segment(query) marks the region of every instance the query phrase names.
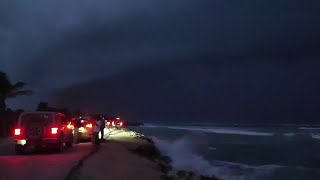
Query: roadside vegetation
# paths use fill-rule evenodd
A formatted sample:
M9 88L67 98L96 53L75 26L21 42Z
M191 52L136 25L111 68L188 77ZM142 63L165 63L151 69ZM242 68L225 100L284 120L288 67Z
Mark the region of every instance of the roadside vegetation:
M5 137L10 135L10 131L17 120L19 116L23 111L22 109L17 110L13 111L12 109L7 108L6 100L10 98L15 98L19 96L28 95L32 95L34 91L28 90L25 89L25 88L27 84L24 82L18 81L20 82L12 83L5 72L0 71L0 135L1 137Z

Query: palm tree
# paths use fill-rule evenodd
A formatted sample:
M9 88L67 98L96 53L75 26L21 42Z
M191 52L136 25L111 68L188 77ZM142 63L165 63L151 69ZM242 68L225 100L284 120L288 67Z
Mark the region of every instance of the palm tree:
M23 95L29 95L33 94L33 92L29 90L23 90L23 89L26 85L26 83L22 82L18 82L14 84L11 83L6 73L0 71L0 113L5 111L6 109L6 99L11 98L12 98Z

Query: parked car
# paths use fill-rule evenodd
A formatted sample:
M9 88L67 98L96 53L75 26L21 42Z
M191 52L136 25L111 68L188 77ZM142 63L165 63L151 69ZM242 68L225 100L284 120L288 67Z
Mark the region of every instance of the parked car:
M51 112L25 112L20 115L19 119L14 131L15 150L17 154L22 154L26 152L26 150L32 150L40 148L45 149L53 149L58 152L62 152L65 147L72 147L74 141L73 136L72 129L67 126L69 123L65 117L65 115L61 113Z
M106 127L110 128L114 127L112 128L116 128L119 129L124 127L124 123L121 119L120 117L108 117L106 121Z
M82 116L74 118L73 117L71 124L74 128L75 124L79 124L79 130L78 128L79 135L78 140L91 140L92 138L92 129L94 124L93 119L89 116Z

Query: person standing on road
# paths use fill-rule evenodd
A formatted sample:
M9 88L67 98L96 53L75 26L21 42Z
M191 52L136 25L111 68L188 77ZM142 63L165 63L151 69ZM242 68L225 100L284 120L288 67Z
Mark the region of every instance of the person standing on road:
M100 145L99 134L101 127L101 121L98 117L97 119L96 117L95 122L93 130L93 144L98 145Z
M80 119L76 118L74 121L74 144L79 144L79 129L81 126L81 124Z
M104 140L104 135L105 123L105 119L102 117L100 117L101 124L100 129L100 130L101 135L100 140L102 143Z

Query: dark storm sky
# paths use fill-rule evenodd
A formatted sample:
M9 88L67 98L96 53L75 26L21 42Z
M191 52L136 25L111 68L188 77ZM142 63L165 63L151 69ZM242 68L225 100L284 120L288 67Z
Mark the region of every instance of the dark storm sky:
M78 82L90 80L102 76L106 76L123 71L139 65L182 55L192 56L196 54L206 53L238 56L245 57L258 57L264 59L281 59L285 57L293 57L302 63L312 60L313 61L319 57L320 27L320 2L316 0L267 0L263 1L247 0L153 0L111 0L107 1L89 0L32 0L28 1L20 0L0 0L0 69L8 73L13 81L24 80L37 92L34 96L21 98L10 102L12 106L18 106L43 99L54 89L64 87Z

